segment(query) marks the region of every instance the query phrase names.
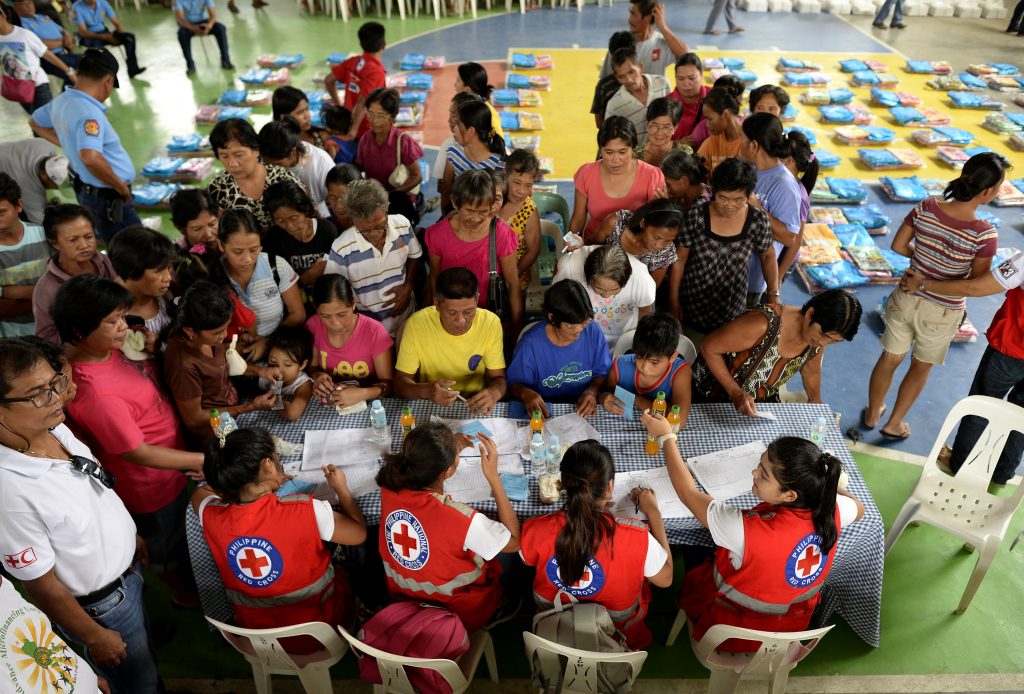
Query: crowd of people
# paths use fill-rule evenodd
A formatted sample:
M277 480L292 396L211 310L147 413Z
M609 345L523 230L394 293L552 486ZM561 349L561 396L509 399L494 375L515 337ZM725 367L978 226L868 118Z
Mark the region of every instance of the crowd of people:
M422 229L421 146L395 125L400 95L385 85L383 26L369 21L358 30L362 51L328 75L327 131L314 127L304 92L284 86L273 93L273 121L259 130L238 118L218 122L208 138L222 169L207 186L181 189L169 201L174 238L142 226L131 202L132 166L103 105L118 84L118 60L100 47L68 61L70 46L33 18L29 0L16 1L17 16L50 47L37 53L53 67L77 66L57 98L36 88L24 104L37 139L0 146L0 551L5 569L116 692L150 693L160 686L141 599L143 564L168 586L174 605L199 606L185 543L185 509L192 502L240 625L259 628L313 621L353 625L356 599L375 609L391 598L444 605L471 631L511 618L519 607L506 583L516 556L537 569L532 591L541 610L564 594L604 604L629 648L647 647L650 586L669 587L673 578L672 553L653 492L631 490L647 524L608 514L616 463L602 444L587 440L568 447L561 462L562 510L521 524L498 476L496 444L480 433L478 454L498 508L496 520L448 498L443 490L469 440L438 423L417 425L379 471L381 525L370 543L389 595L359 594L360 580L332 564L328 544L365 545L369 529L340 467L323 469L337 504L290 493L273 438L262 428L216 428L217 418L267 410L300 422L308 407L352 407L389 397L451 405L461 398L475 416L489 415L505 399L548 418L548 403L570 403L580 416L624 412L617 388L632 392L649 436L661 445L674 488L718 546L711 558L688 569L680 602L699 634L717 622L786 632L807 626L829 561L813 582L797 587L778 580L790 547L813 532L825 557L864 505L838 489L841 463L806 440L784 437L770 443L752 478L759 505L746 514L699 490L675 440L694 403L723 402L751 418L798 372L810 403L820 403L824 350L856 336L863 308L851 292L829 289L798 306L782 304L779 290L798 253L818 167L804 135L785 132L779 118L790 96L773 84L753 89L745 115L742 84L728 76L705 88L702 61L667 28L662 4L631 0L628 32L614 34L594 95L598 157L578 168L567 244L535 323L526 320L525 299L540 253L540 215L532 194L541 166L530 150L507 151L482 65L461 64L448 118L452 134L437 156L440 220ZM1008 165L992 153L973 156L943 195L914 207L895 236L892 249L911 258L912 270L887 302L883 351L871 379L865 426L878 425L893 372L909 350L913 361L882 435L909 437L905 417L933 365L941 364L964 311L962 296L1010 291L971 391L1021 399L1022 255L990 269L996 232L974 212L995 195ZM84 40L133 47L104 0L75 3ZM186 61L191 34L215 33L228 69L227 40L210 3L175 3ZM956 471L981 430L963 426L946 462ZM1013 438L992 481L1004 484L1020 460L1022 441ZM70 176L78 204L44 203L46 193ZM397 536L411 529L434 554L410 558ZM607 583L596 591L579 587L595 565ZM652 409L657 400L680 415L676 425ZM88 29L106 13L118 31ZM129 78L142 71L128 49ZM278 573L260 578L257 558ZM684 357L687 339L698 353L692 364ZM662 75L674 64L676 88Z

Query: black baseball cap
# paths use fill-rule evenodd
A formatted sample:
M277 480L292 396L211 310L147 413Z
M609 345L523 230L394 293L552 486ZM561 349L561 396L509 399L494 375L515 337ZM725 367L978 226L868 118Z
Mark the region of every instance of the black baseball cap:
M115 57L107 50L103 48L89 48L85 52L79 64L78 70L89 72L94 70L111 74L114 78L114 87L119 89L119 84L117 76L119 65Z

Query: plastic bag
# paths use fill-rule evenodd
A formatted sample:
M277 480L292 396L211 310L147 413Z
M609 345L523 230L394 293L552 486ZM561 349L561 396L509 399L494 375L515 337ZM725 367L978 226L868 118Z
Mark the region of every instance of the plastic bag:
M895 92L890 91L875 87L870 90L871 98L873 104L889 108L896 107L901 105L900 99Z
M897 106L889 109L890 114L897 123L901 125L906 125L912 123L924 122L927 118L917 108L911 107Z
M178 135L172 136L171 140L167 147L169 153L180 152L191 152L203 149L203 136L197 133L189 135Z
M170 157L157 157L148 161L144 166L142 170L142 175L146 177L160 176L161 177L173 175L185 162L184 158Z
M870 149L858 149L858 158L866 165L873 170L899 167L900 162L898 158L888 150Z
M861 202L867 200L867 191L861 181L854 179L848 179L832 177L826 177L826 182L831 192L837 196L842 200Z
M427 92L418 90L404 90L400 92L400 104L425 104L428 94Z
M833 234L838 238L844 248L851 246L860 246L865 247L877 245L874 240L863 225L854 223L855 224L837 224L832 229Z
M864 285L868 283L869 279L860 273L856 269L849 261L843 260L836 263L807 267L806 271L816 284L826 289L830 289Z
M424 63L426 58L425 54L409 53L403 56L401 60L401 70L418 70L423 69Z
M797 125L791 125L784 128L784 132L788 133L792 131L796 131L802 133L807 139L809 144L813 146L817 144L817 138L815 134L805 127Z
M869 69L868 65L863 61L858 59L849 59L840 61L840 68L843 73L852 73L868 71Z
M928 192L916 176L902 177L894 177L884 176L879 179L886 193L893 199L900 202L919 202L928 197Z
M133 203L138 206L151 207L158 205L163 202L182 187L178 184L172 183L150 182L139 186L133 186L132 191Z
M932 129L933 131L947 139L948 142L955 145L967 145L971 143L974 138L973 134L965 130L948 126L939 126Z
M867 86L871 85L876 86L882 83L881 82L879 75L873 71L867 70L854 72L852 78L854 83L859 86Z
M745 69L733 69L731 73L744 84L752 84L758 81L757 75L753 71Z
M829 98L831 104L849 104L852 100L854 96L853 92L849 89L844 87L828 89Z
M406 76L406 84L407 88L427 91L431 91L433 87L433 76L423 73L411 73Z
M880 249L882 255L892 268L892 272L893 276L901 276L910 268L910 258L899 254L889 249Z
M842 161L840 156L830 151L821 149L814 149L813 153L819 164L819 168L824 170L836 168Z
M843 211L848 222L861 225L868 230L873 230L882 228L890 224L892 220L882 210L878 205L872 204L848 209Z
M847 124L854 122L854 114L852 110L846 106L838 105L825 105L818 108L823 122L828 123Z

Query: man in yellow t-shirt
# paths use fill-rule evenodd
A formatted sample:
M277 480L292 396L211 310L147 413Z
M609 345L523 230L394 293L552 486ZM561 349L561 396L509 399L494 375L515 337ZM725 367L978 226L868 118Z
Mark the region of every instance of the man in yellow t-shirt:
M463 393L466 397L466 405L477 415L487 415L505 394L506 386L502 328L499 318L492 312L478 308L478 283L474 274L465 268L455 267L442 271L437 278L435 288L435 305L416 312L406 322L401 339L396 367L395 390L397 396L408 399L428 399L442 406L450 406Z

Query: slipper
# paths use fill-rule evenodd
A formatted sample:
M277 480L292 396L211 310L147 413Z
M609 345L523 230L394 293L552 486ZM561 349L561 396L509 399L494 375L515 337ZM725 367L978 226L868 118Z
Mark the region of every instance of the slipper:
M730 34L734 34L744 32L746 28L740 27L736 27L728 31Z
M706 31L702 33L705 35L720 35L721 32L716 30L710 30L712 31Z
M908 439L911 434L911 429L909 423L904 423L904 432L901 434L894 434L887 432L883 429L879 429L879 433L886 439L892 441L899 441Z
M873 430L878 424L872 426L867 424L866 420L868 409L868 407L864 407L861 413L860 422L863 429L869 430ZM883 404L883 407L879 415L879 421L885 413L887 409L887 406Z

